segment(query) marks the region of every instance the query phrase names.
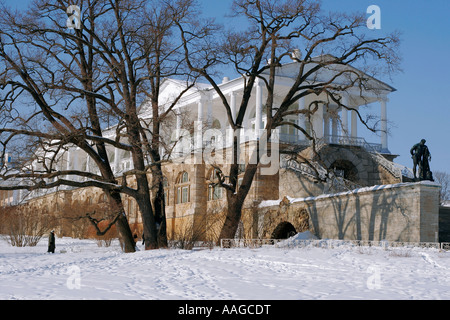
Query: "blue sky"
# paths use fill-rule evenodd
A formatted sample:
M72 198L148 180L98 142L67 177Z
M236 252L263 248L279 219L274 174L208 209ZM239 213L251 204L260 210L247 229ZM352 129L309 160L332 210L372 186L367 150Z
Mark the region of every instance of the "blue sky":
M450 0L418 1L394 0L322 0L323 8L332 11L352 12L356 11L365 13L369 5L378 5L381 10L381 30L374 30L369 32L390 32L396 30L402 32L401 55L403 59L401 67L404 73L397 74L391 79L381 79L396 88L397 92L390 95L390 100L388 104L388 116L390 123L389 148L392 153L400 155L395 162L411 167L412 163L409 153L410 148L416 143L425 138L433 156L431 166L432 171L445 171L450 173L450 96L446 94L450 92ZM215 17L220 21L229 11L231 0L199 0L206 15ZM5 3L19 6L28 4L29 0L6 0ZM376 136L367 136L367 141L378 143L380 139Z

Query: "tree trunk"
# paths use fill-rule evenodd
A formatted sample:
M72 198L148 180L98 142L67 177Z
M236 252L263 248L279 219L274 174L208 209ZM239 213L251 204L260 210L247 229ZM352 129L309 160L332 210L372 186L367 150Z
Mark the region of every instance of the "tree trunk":
M156 196L154 199L155 217L156 223L159 227L157 231L158 244L160 248L168 248L167 238L166 223L164 196L163 183L161 182L157 185L159 185Z
M118 231L121 240L123 244L123 251L126 253L133 253L136 251L136 247L133 236L126 217L123 213L119 218L116 223L116 227Z
M157 233L158 243L160 247L166 248L168 245L167 241L166 220L165 210L164 187L164 178L160 162L160 158L159 153L154 152L155 148L151 149L152 157L157 164L152 167L152 177L151 181L152 185L152 204L154 212L155 220L158 227Z
M234 199L228 201L228 206L225 221L220 234L219 239L233 239L235 235L238 228L242 213L242 203L238 202L235 196Z
M139 195L136 199L139 208L142 216L143 227L144 237L145 250L151 250L159 248L158 243L156 226L154 213L151 205L150 192L147 180L146 178L139 175L137 175L137 183Z
M118 208L123 214L121 214L116 223L116 227L120 238L123 245L123 251L126 253L134 253L136 250L136 246L134 240L133 235L131 230L127 219L125 213L122 203L121 198L119 193L112 193L111 196L113 200Z

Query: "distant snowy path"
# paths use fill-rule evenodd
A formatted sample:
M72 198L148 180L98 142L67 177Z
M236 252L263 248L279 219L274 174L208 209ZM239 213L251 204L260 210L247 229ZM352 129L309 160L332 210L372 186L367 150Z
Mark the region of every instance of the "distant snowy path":
M134 254L123 254L117 246L101 249L92 241L66 239L57 239L56 255L47 254L44 240L35 248L14 248L0 240L0 299L152 299L239 300L244 299L255 300L342 299L450 299L450 253L429 249L415 249L349 248L323 249L319 248L289 249L266 247L259 249L222 249L185 251L173 250L140 251Z

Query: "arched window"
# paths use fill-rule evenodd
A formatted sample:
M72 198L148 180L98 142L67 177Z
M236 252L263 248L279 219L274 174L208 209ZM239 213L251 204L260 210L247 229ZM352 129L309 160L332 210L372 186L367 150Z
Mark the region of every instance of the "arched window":
M224 192L223 187L222 187L218 184L217 169L213 169L215 170L211 170L211 172L208 178L209 182L208 189L208 201L216 200L221 199L223 198Z
M211 128L214 129L221 129L221 124L219 120L218 119L214 119L214 121L212 123Z
M179 177L176 188L177 194L176 192L177 196L176 203L178 204L182 203L186 203L190 201L190 193L189 176L187 172L182 172Z
M102 194L100 197L100 202L105 203L108 201L108 198L106 194Z

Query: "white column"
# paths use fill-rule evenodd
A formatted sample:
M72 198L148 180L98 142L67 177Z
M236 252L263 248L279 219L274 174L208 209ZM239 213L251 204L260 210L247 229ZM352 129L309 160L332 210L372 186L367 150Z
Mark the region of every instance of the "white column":
M176 142L175 151L175 157L177 157L180 155L182 148L182 144L180 140L181 138L181 129L182 123L181 114L177 114L176 117L176 139L175 144Z
M260 130L262 129L262 110L263 90L263 81L260 79L256 79L256 105L255 128L255 132L258 138L259 138L260 134Z
M236 121L236 94L235 92L231 92L230 95L230 109L233 121ZM233 144L234 133L230 123L229 128L229 132L227 146L231 147Z
M87 155L86 160L86 172L90 172L90 157L91 156Z
M204 117L203 115L204 111L204 107L205 101L204 103L204 98L201 98L198 102L197 106L198 112L197 121L203 121Z
M327 143L331 142L330 141L330 116L326 107L324 107L324 136L326 140Z
M342 120L342 135L344 136L348 136L349 131L348 120L348 110L344 107L342 107L341 122ZM347 107L349 107L349 99L347 95L343 95L342 98L342 104L346 106Z
M71 151L69 151L70 149L66 152L67 157L66 168L66 170L70 170L72 165L71 158Z
M177 114L176 117L176 124L177 136L179 139L179 135L182 133L178 132L181 130L182 123L181 114Z
M314 113L312 123L312 129L317 139L322 139L324 136L324 108L323 104L319 104L318 107L317 111Z
M117 148L115 148L114 153L114 173L118 173L120 171L119 164L119 155L120 157L119 152L120 150Z
M381 106L381 138L382 150L388 150L388 138L387 129L388 131L387 124L387 106L388 98L385 98L380 101Z
M67 171L71 170L72 165L71 154L70 148L69 148L66 153L67 157L66 168ZM71 176L67 174L65 177L65 179L70 180L70 178Z
M73 153L73 160L72 169L74 170L78 170L79 168L79 157L78 150L74 150ZM76 176L74 176L74 180L78 181L80 177Z
M204 108L205 102L202 98L198 103L198 107L197 126L198 133L201 133L202 133L204 117ZM200 135L201 138L201 134Z
M304 114L299 114L298 119L298 125L306 131L306 115ZM298 104L298 110L304 110L305 108L305 97L303 97L299 99ZM305 140L306 138L304 134L300 131L299 131L298 135L298 139L301 140Z
M338 121L336 117L333 117L332 120L332 143L336 143L338 140Z
M198 103L198 111L197 122L193 125L196 126L195 141L194 150L195 148L194 155L194 163L196 164L200 164L202 160L203 138L203 124L204 116L203 118L204 106L205 102L203 98L201 98Z
M230 95L230 107L233 120L234 122L236 119L236 112L237 114L236 105L236 94L235 92L231 92Z
M206 103L207 105L207 120L206 118L207 123L207 127L210 128L212 124L213 115L212 114L212 110L213 104L212 97L208 96Z
M353 138L357 138L358 136L358 116L356 111L352 110L351 115L351 137ZM353 109L358 110L358 107L353 107Z

